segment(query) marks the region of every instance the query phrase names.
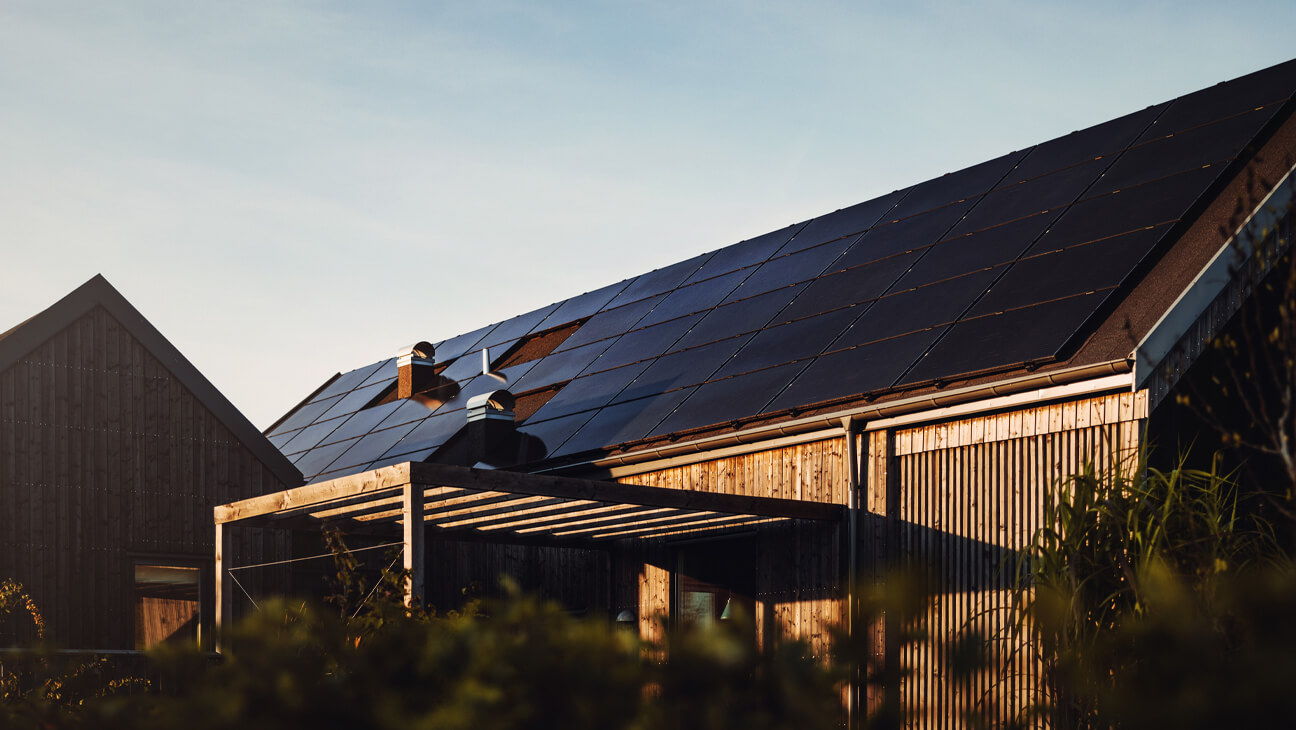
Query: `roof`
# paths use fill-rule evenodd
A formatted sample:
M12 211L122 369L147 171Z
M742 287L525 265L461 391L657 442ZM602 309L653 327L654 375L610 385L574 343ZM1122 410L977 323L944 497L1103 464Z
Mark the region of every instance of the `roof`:
M1291 61L913 186L589 292L435 344L441 390L434 400L391 399L397 368L393 357L333 378L272 427L268 434L310 480L327 479L406 461L434 460L464 429L467 399L506 385L517 397L518 428L542 444L543 463L796 416L817 408L887 398L973 379L1013 378L1037 369L1088 365L1124 357L1202 266L1201 233L1247 163L1292 117L1296 61ZM482 349L488 350L491 374L483 374Z
M295 486L303 482L301 474L191 362L186 358L132 305L101 275L96 275L48 308L0 335L0 371L7 369L57 333L75 322L96 307L102 307L155 357L246 447L285 485Z

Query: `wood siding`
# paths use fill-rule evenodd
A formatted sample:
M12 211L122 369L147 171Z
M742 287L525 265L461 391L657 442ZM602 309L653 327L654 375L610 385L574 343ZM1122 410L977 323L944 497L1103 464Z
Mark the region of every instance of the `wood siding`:
M21 580L44 613L49 636L61 645L78 648L125 649L134 647L133 560L138 556L183 556L207 566L203 600L204 622L209 622L213 612L210 563L214 537L211 509L217 504L287 488L224 425L121 325L102 308L95 308L0 374L0 577ZM283 537L245 529L234 544L236 564L247 564L287 553ZM0 645L23 637L0 636Z
M816 655L825 656L830 646L830 632L844 620L845 562L842 556L842 527L801 521L762 524L755 541L756 619L758 636L762 642L788 636L808 640ZM751 496L776 497L848 505L848 463L844 436L621 477L622 482L658 487ZM669 614L672 594L671 577L675 564L669 543L662 543L642 553L627 553L620 570L634 573L636 580L618 579L613 603L620 608L637 609L642 636L656 639L658 628L650 619L655 615Z
M1096 470L1135 469L1148 402L1146 392L1107 395L960 420L868 433L867 507L877 527L864 537L880 576L886 566L909 566L925 572L935 592L927 619L935 636L951 637L970 629L998 639L996 647L1002 657L1011 657L1000 672L977 677L962 687L943 675L938 650L928 643L914 644L900 652L892 645L890 661L905 669L899 700L914 711L911 727L940 728L964 727L966 716L980 714L1014 715L1043 697L1041 656L1009 630L1015 558L1042 524L1044 498L1064 480L1091 464ZM886 628L873 628L875 652L886 653Z

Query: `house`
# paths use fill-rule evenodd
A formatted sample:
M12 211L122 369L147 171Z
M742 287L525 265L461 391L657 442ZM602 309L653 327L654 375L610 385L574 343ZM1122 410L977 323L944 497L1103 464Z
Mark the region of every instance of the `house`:
M1042 498L1061 480L1090 463L1103 470L1133 469L1149 425L1171 429L1165 404L1208 342L1249 300L1249 283L1236 277L1234 254L1252 240L1290 244L1291 174L1296 157L1295 60L463 334L404 348L323 384L266 432L311 483L304 487L217 507L218 542L251 526L306 530L329 524L403 543L412 594L445 607L465 584L505 572L577 609L630 618L650 637L656 614L694 623L718 620L736 603L756 618L756 641L798 635L822 653L860 587L890 563L920 556L932 567L940 589L930 619L943 632L971 625L996 635L1012 595L1001 568L1042 523ZM990 686L961 690L938 681L922 648L901 657L882 626L859 626L887 666L913 670L893 692L952 711L974 705ZM1024 707L1040 690L1040 664L1022 653L1016 672L993 688L1007 709ZM225 608L235 605L231 586L218 586Z
M45 617L46 637L59 647L89 650L130 650L166 640L185 639L210 643L214 606L210 588L215 531L209 518L214 505L301 485L301 474L218 390L102 276L96 276L46 309L0 335L0 577L21 582ZM275 536L247 530L231 548L246 563L277 555ZM0 625L0 647L31 639L31 625L16 620Z

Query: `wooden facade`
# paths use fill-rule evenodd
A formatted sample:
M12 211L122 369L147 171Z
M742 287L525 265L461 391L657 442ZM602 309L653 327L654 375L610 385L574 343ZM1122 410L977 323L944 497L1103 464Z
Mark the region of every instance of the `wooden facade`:
M192 373L177 374L173 352L159 352L156 330L131 320L139 314L98 278L49 310L7 334L0 344L39 340L0 369L0 577L21 581L44 614L47 637L59 646L83 649L130 649L161 634L168 625L189 622L179 599L157 592L141 596L135 566L143 564L197 568L198 621L210 630L213 607L211 595L213 536L211 508L226 501L291 487L291 466L269 465L246 445L249 433L239 435L185 381ZM285 546L267 533L249 530L234 547L247 562L285 553ZM13 623L0 638L0 646L31 638L21 623Z
M1012 626L1016 559L1042 525L1045 497L1067 479L1091 466L1101 474L1136 469L1148 407L1147 391L1107 394L1004 411L969 418L868 432L867 509L876 528L864 538L876 579L882 579L888 568L912 566L924 572L934 590L927 621L933 636L948 639L970 630L991 638L1004 665L961 686L941 675L938 643L917 643L898 651L894 644L887 659L905 672L899 684L899 701L912 710L911 727L963 727L970 715L1013 717L1044 698L1043 660ZM887 653L886 626L875 626L873 643L878 654ZM883 700L880 694L870 698L875 705Z

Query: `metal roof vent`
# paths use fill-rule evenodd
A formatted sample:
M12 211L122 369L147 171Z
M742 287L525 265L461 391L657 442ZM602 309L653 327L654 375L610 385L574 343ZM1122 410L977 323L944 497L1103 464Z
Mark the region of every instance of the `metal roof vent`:
M486 420L497 420L512 423L515 417L514 410L516 402L514 397L509 391L501 389L469 398L467 405L467 419L469 423Z
M401 349L397 354L398 377L397 396L402 399L408 399L435 383L435 351L433 346L426 342L419 342L415 344Z

